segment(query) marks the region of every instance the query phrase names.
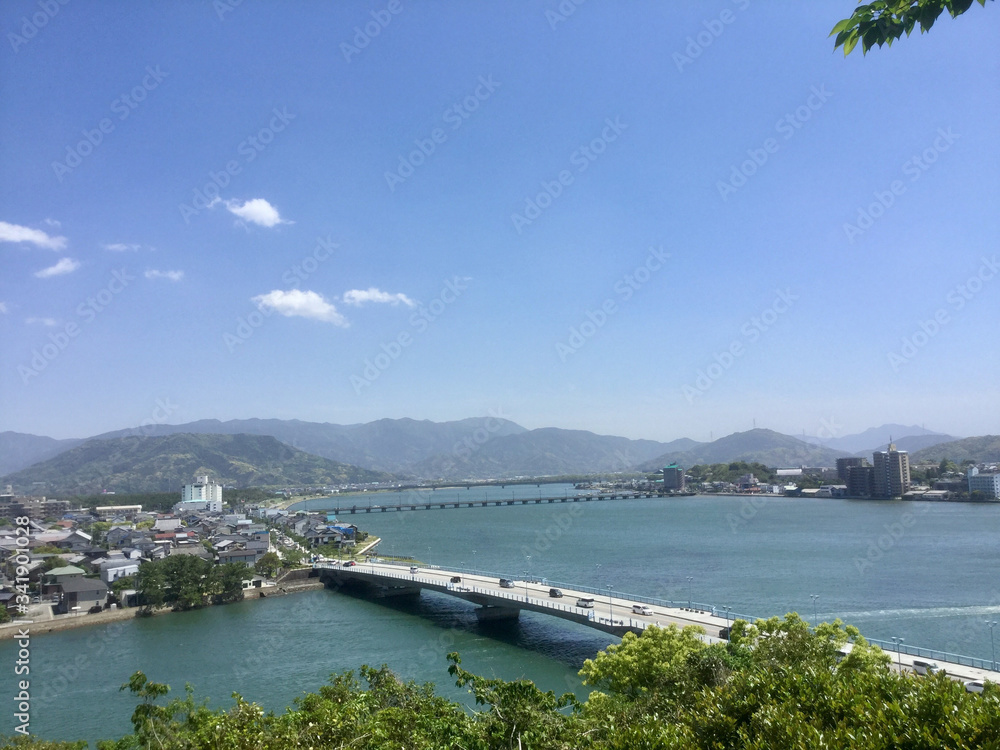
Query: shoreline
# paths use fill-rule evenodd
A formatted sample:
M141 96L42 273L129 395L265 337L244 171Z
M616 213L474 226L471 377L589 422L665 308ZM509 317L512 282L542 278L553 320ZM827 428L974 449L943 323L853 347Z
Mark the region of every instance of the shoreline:
M22 618L0 625L0 640L12 639L16 637L20 628L29 627L31 637L83 627L103 625L137 618L138 608L132 607L113 610L106 610L97 614L61 615L49 620L28 621ZM325 587L318 579L306 579L301 581L294 581L262 589L252 589L247 591L242 601L252 601L279 596L284 596ZM174 613L171 608L163 608L148 615L157 617ZM210 604L205 607L221 607L227 604Z

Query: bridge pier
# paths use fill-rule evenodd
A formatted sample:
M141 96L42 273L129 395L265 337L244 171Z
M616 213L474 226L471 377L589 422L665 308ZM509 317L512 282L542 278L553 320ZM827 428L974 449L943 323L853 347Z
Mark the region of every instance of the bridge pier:
M479 622L489 622L511 620L515 620L519 619L520 609L501 606L489 605L483 605L475 610L477 618Z

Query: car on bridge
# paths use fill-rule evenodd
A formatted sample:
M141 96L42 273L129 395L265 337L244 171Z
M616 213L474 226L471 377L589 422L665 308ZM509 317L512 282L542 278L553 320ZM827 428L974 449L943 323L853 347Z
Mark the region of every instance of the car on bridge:
M649 606L640 604L635 604L632 608L632 613L645 616L653 616L653 611Z
M914 659L912 664L915 672L920 675L934 674L942 670L938 667L937 662Z
M595 602L594 598L587 597L579 598L576 603L576 606L580 608L594 608Z
M501 588L514 588L514 584L512 580L503 578L499 578L499 584Z
M549 597L554 598L560 598L564 596L561 590L557 588L550 588L548 594L549 592Z

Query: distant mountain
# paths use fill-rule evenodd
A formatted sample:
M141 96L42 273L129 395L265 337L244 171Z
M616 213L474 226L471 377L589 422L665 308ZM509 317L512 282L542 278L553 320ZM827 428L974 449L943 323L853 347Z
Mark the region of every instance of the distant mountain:
M204 420L178 425L154 425L142 428L143 435L160 436L181 433L206 434L246 434L271 436L286 444L315 455L378 471L393 472L409 472L411 466L439 454L450 454L469 441L490 439L527 432L524 428L509 420L490 417L481 417L441 423L408 419L384 419L362 424L346 425L275 419ZM135 430L122 430L98 435L94 439L116 438L134 434Z
M888 443L890 438L902 449L912 450L908 448L901 448L904 438L923 436L937 436L942 441L957 439L953 437L931 431L919 426L907 426L890 423L866 430L860 433L838 437L825 438L810 436L800 437L803 441L836 450L845 451L854 455L863 455L871 453L870 446Z
M727 463L735 461L756 461L772 467L789 467L807 466L833 467L836 463L836 458L850 455L844 452L810 444L799 439L766 429L754 429L749 431L732 434L709 443L704 443L684 451L667 453L643 465L643 470L654 471L674 462L684 468L699 464Z
M930 435L909 436L898 439L893 438L893 442L898 450L903 450L911 453L937 445L958 440L960 439L954 436L938 434L932 434ZM867 456L876 451L884 451L888 449L888 442L881 445L864 451L860 455Z
M409 472L421 477L451 479L477 478L482 479L521 476L543 476L606 473L635 470L638 465L674 446L688 448L700 444L687 438L668 443L599 435L588 431L543 428L511 435L492 437L480 445L462 446L460 450L438 455L408 467Z
M255 485L294 486L391 481L394 476L348 465L306 453L284 444L271 436L249 435L197 435L184 433L160 437L130 437L89 440L52 458L0 479L0 484L13 484L16 489L54 495L97 493L106 490L121 492L149 492L180 491L183 484L191 482L196 475L208 474L221 483L243 486Z
M994 435L972 437L953 441L932 446L911 454L910 463L940 463L941 459L946 458L957 463L967 460L971 460L977 463L985 463L1000 462L1000 436Z
M80 440L73 439L59 440L47 437L15 432L0 432L0 476L17 471L38 462L52 457L80 443Z

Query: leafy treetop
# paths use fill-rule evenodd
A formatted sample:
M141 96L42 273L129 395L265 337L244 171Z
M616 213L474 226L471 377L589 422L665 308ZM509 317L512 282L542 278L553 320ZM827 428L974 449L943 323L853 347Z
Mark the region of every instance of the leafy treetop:
M971 7L973 0L881 0L859 6L849 18L840 21L833 28L829 36L836 34L835 49L843 46L846 57L860 41L863 54L876 45L888 44L891 48L892 42L904 34L909 36L915 26L919 25L921 32L926 33L945 9L953 17L963 14ZM987 0L976 0L981 6L985 6Z

